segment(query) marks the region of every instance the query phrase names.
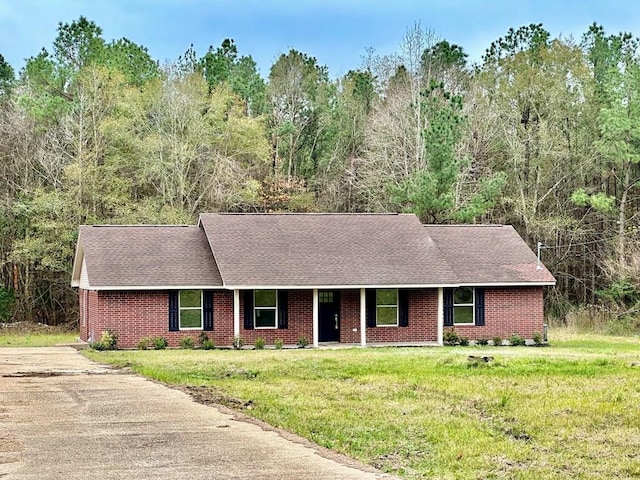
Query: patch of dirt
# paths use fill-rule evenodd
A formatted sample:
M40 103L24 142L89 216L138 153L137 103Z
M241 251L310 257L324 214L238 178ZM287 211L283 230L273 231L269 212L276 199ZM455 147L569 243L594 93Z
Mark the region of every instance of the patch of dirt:
M50 371L40 371L18 372L1 375L4 378L44 378L61 376L84 375L92 375L113 373L112 371L94 370L96 371L88 370L54 370Z
M0 433L0 464L8 464L18 462L19 458L16 454L20 452L24 449L23 445L17 440L15 436L7 433ZM0 473L0 478L2 475Z
M189 394L196 402L206 405L222 405L234 410L247 410L252 408L253 404L252 400L245 401L224 395L212 388L201 386L185 386L177 388Z

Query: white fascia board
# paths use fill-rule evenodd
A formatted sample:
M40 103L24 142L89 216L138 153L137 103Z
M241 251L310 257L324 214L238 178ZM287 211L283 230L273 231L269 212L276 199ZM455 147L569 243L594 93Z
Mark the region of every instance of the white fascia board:
M72 270L72 274L71 287L78 287L80 283L81 267L84 260L84 252L81 243L81 239L79 234L77 241L75 252L73 265Z
M192 290L196 289L207 290L254 290L258 289L267 290L341 290L366 288L371 289L379 289L398 288L403 289L428 288L432 289L439 288L474 287L518 287L551 286L555 285L555 282L513 282L489 283L485 282L483 283L430 284L399 284L377 285L267 285L177 285L133 286L90 286L90 290L110 290L114 291L135 290L142 290L146 291L159 290Z
M468 287L504 287L527 286L553 286L556 282L503 282L495 283L486 282L482 283L429 284L402 284L370 285L268 285L225 285L221 288L231 289L248 290L260 289L269 290L277 289L298 290L310 290L314 289L323 290L333 290L356 289L366 288L371 289L380 289L397 288L401 289L424 288L445 288Z
M164 285L150 286L137 286L134 285L130 286L90 286L88 289L95 291L144 291L167 290L226 290L226 288L220 285L210 286L212 285L174 285L168 286Z
M552 286L556 285L556 281L552 282L515 282L483 283L461 283L456 286L463 287L519 287L548 286Z
M430 284L397 284L375 285L369 285L363 284L361 285L236 285L232 286L226 285L223 287L228 289L251 290L259 289L266 290L276 290L280 289L293 290L311 290L315 289L322 290L333 290L356 289L364 288L369 289L412 288L427 288L450 287L460 286L457 284L446 285Z

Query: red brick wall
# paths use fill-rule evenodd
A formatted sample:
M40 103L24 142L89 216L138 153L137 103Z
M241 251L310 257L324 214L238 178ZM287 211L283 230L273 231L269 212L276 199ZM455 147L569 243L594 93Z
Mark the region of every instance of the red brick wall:
M482 339L491 340L493 336L498 335L505 339L515 333L527 339L531 339L534 332L542 332L544 322L543 287L503 287L505 288L485 289L485 326L454 326L454 330L460 335L473 340ZM452 327L445 327L446 331Z
M81 289L79 291L79 335L82 340L87 341L89 334L89 312L93 312L97 303L97 292Z
M258 337L263 338L267 345L274 345L276 339L282 340L285 345L296 345L299 337L305 337L310 344L312 344L313 328L313 315L312 311L313 295L313 290L290 290L288 293L288 329L244 329L244 309L243 292L241 292L240 299L240 336L244 341L245 345L252 345Z
M168 332L168 295L166 291L114 291L108 292L85 291L80 289L80 335L83 340L99 340L103 331L110 329L118 333L118 348L135 348L141 338L164 336L172 347L176 347L184 336L190 336L197 340L200 330ZM515 332L527 339L532 338L533 332L541 332L543 327L543 287L485 289L485 326L455 326L456 333L471 339L492 338L495 334L507 338ZM383 327L367 328L367 342L437 342L437 316L438 296L437 289L416 289L409 292L409 327ZM240 303L240 334L246 345L252 345L258 336L264 338L268 345L273 345L276 339L281 339L285 345L295 345L300 337L305 337L311 344L313 340L312 290L292 290L288 295L289 318L289 329L262 329L244 330L244 308L241 294ZM214 330L206 333L217 346L230 346L233 340L233 291L215 291L214 296ZM340 297L340 343L360 343L360 290L353 289L342 291ZM82 321L87 311L86 323Z
M345 343L360 343L360 289L346 290L340 292L340 342Z
M437 342L437 325L438 293L437 289L414 289L416 290L409 290L408 302L409 300L408 327L368 327L366 332L367 336L367 342L375 343L380 342Z
M80 318L80 335L83 340L99 340L103 331L110 329L118 334L118 348L135 348L142 338L164 337L168 340L170 348L178 346L181 339L186 336L192 337L196 343L202 330L185 330L174 332L168 331L168 292L162 291L88 291L89 304L87 321L85 328ZM215 291L214 296L214 331L206 332L209 337L217 345L231 345L233 337L233 293L226 291ZM82 314L82 289L80 310Z
M215 291L213 297L214 310L213 315L214 328L213 332L206 332L210 339L218 346L227 346L232 345L234 335L233 334L233 291Z

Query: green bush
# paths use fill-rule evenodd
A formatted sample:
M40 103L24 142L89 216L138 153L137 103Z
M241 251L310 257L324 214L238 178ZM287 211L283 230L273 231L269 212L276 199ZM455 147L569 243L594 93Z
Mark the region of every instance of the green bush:
M501 336L500 335L496 335L492 337L492 339L494 346L502 346L503 342L503 340Z
M202 347L205 342L209 340L209 339L208 335L204 332L200 332L199 336L198 337L198 345Z
M512 346L525 346L526 342L524 338L518 334L513 333L509 338L509 344Z
M116 332L110 329L102 332L101 339L98 341L90 343L90 347L96 350L100 351L111 350L115 350L117 345L117 341L118 337Z
M261 337L257 337L254 343L254 346L256 350L261 350L265 348L266 343L265 339Z
M468 346L470 342L469 338L465 337L460 337L459 342L460 346Z
M533 332L532 337L533 341L536 346L540 346L543 345L544 341L543 336L540 332Z
M460 338L453 328L449 330L444 331L443 336L443 341L444 345L450 346L454 346L459 344L460 342Z
M276 349L279 350L283 348L283 340L281 339L276 339L274 343Z
M3 287L0 287L0 321L6 321L12 318L13 312L14 299L13 292Z
M488 339L484 338L479 338L481 339L477 339L475 342L477 345L484 346L488 345L489 341Z
M163 350L167 348L168 346L168 342L166 338L162 337L157 337L152 340L153 345L156 350Z
M149 347L150 339L148 338L141 338L137 344L137 349L140 350L147 350Z
M244 345L244 340L239 336L235 336L232 343L233 349L238 350L242 349Z
M309 342L307 338L303 336L301 337L299 337L297 341L297 344L299 348L306 348L309 344Z
M182 349L192 349L195 347L195 343L192 337L188 336L183 336L185 337L182 337L179 344Z
M213 350L215 347L215 345L213 341L207 338L201 342L201 348L204 350Z

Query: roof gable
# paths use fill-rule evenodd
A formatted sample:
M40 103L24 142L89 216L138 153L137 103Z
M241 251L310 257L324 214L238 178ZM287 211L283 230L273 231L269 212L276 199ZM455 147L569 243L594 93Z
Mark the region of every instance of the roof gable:
M79 267L85 262L89 286L94 289L173 288L194 286L203 288L221 286L222 282L214 259L203 231L195 226L81 226L75 263ZM74 265L74 285L79 282Z
M234 287L268 286L275 287L296 286L305 287L334 286L435 285L455 281L455 274L443 258L434 242L426 235L415 215L393 214L201 214L199 223L204 229L219 267L225 286Z

